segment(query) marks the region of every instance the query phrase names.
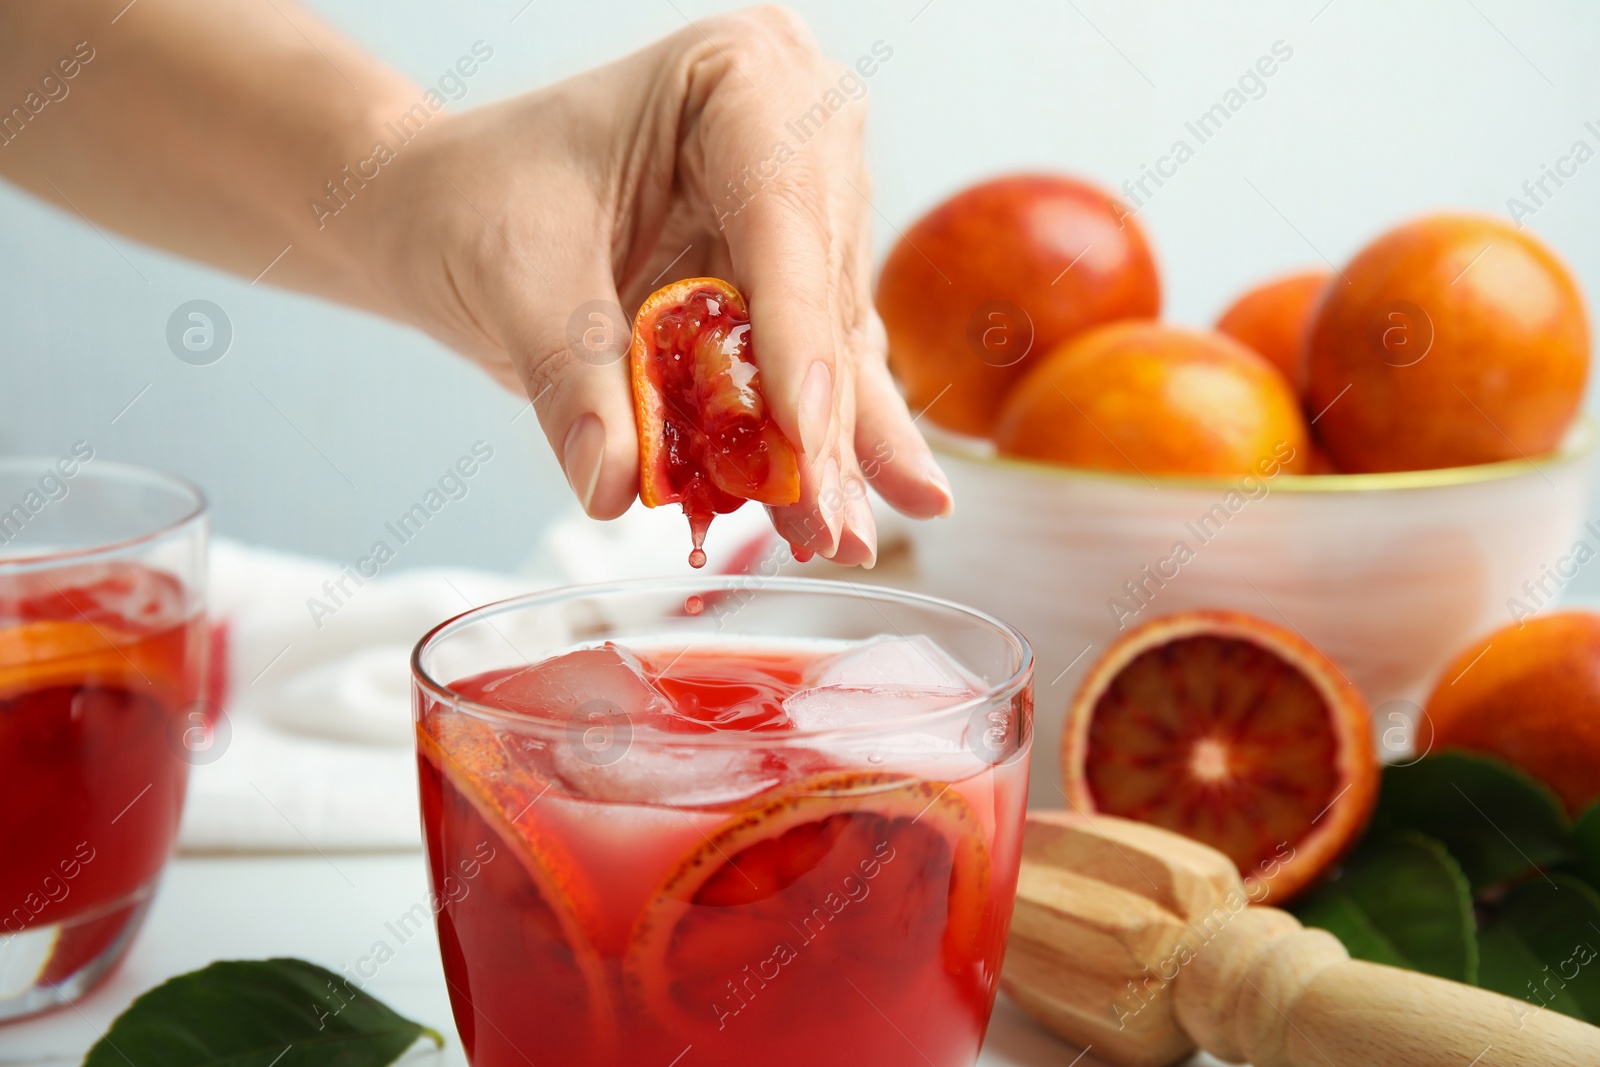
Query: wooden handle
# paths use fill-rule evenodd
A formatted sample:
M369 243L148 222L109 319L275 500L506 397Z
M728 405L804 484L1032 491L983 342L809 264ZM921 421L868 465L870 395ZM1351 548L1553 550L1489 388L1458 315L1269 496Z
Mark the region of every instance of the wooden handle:
M1217 1057L1264 1067L1490 1067L1544 1067L1555 1064L1600 1064L1600 1030L1579 1021L1500 994L1427 975L1349 958L1341 943L1324 931L1304 928L1291 916L1273 908L1249 908L1223 927L1173 983L1174 1010L1181 1027Z
M1600 1029L1513 998L1418 973L1350 959L1341 943L1325 931L1305 928L1285 911L1251 905L1231 861L1220 853L1162 829L1109 817L1037 811L1028 815L1022 868L1002 986L1015 1001L1051 1029L1118 1067L1163 1067L1183 1060L1198 1046L1222 1059L1265 1067L1534 1067L1600 1064Z
M1240 882L1232 862L1218 852L1169 832L1137 823L1113 819L1110 833L1064 812L1031 812L1024 830L1023 859L1001 984L1009 996L1053 1031L1104 1060L1125 1067L1165 1067L1191 1055L1196 1045L1175 1019L1168 985L1179 960L1189 917L1206 914Z

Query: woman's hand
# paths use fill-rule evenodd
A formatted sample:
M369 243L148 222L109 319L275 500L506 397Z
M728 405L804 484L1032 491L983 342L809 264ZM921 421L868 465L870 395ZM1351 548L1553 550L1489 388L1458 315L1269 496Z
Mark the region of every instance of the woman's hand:
M630 505L639 480L636 432L625 358L630 313L658 285L706 273L729 279L749 298L764 389L780 428L803 452L800 503L774 511L775 526L792 544L850 564L872 561L876 538L863 487L868 479L892 506L917 517L946 512L951 494L885 370L883 330L870 304L869 185L860 155L864 110L857 73L823 60L802 24L784 9L764 8L709 19L613 64L515 99L450 116L421 90L289 0L171 0L134 6L123 0L63 0L17 7L0 38L0 99L28 99L41 70L70 78L71 103L46 107L0 150L0 175L91 221L259 281L295 288L410 322L481 362L505 386L526 391L578 497L592 516L615 517ZM415 136L395 135L415 115Z
M715 274L734 283L750 301L756 355L774 418L803 453L800 503L772 511L775 526L793 545L851 565L875 559L876 534L864 487L869 481L894 508L925 518L948 511L951 493L886 370L884 332L871 303L870 184L860 151L865 109L859 99L829 111L856 75L822 58L803 24L783 8L761 8L700 22L634 55L544 89L454 116L440 116L392 161L359 202L379 284L394 296L389 310L475 359L508 388L525 390L584 510L598 518L616 517L634 501L639 480L637 437L626 358L632 312L652 290L676 278Z

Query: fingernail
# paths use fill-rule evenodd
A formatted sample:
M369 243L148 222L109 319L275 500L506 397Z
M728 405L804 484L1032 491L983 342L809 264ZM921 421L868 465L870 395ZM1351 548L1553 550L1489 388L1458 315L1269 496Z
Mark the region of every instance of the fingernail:
M946 475L932 456L926 455L922 465L922 477L925 483L943 496L944 504L937 517L948 518L953 512L954 500L953 491Z
M802 448L809 457L818 454L823 447L831 420L833 404L831 371L825 362L817 361L811 365L802 384L798 414Z
M875 521L867 494L865 484L858 479L852 479L850 496L848 526L855 535L869 549L870 556L862 565L864 569L872 569L876 563L878 544Z
M585 512L589 511L600 478L605 442L604 428L596 414L586 413L576 420L567 433L563 448L564 468L571 487Z
M818 502L829 536L829 544L818 553L829 559L837 552L844 521L844 508L846 503L841 482L839 460L831 456L826 462Z

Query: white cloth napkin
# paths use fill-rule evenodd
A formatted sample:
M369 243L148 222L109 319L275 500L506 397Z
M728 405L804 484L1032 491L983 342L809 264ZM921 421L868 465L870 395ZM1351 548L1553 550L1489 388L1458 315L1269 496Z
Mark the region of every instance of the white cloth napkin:
M209 602L213 621L226 629L225 707L208 747L197 749L178 845L184 852L405 850L421 845L410 712L409 653L427 629L468 609L514 595L567 584L688 573L689 532L678 509L636 509L617 521L601 524L577 514L559 521L519 575L437 568L407 570L368 579L338 562L293 556L220 539L212 546ZM713 566L755 556L773 536L761 508L747 507L714 523L706 546Z

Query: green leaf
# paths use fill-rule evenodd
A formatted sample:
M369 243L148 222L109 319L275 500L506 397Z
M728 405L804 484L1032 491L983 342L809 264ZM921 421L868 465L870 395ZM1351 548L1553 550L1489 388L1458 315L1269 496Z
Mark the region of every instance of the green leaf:
M1439 840L1450 850L1475 890L1560 864L1570 856L1569 825L1559 801L1547 787L1499 760L1465 753L1445 752L1408 765L1385 768L1373 830L1414 830Z
M280 958L261 961L223 961L172 979L138 997L87 1054L83 1067L126 1067L130 1063L178 1067L381 1067L394 1061L421 1036L443 1045L441 1034L402 1017L334 972L301 960Z
M1590 885L1600 890L1600 802L1596 802L1575 820L1572 836L1576 859L1576 869L1581 876L1587 879Z
M1404 831L1368 838L1347 861L1338 875L1293 909L1304 924L1325 929L1339 937L1353 957L1471 983L1476 979L1478 961L1470 887L1458 865L1441 843L1416 832Z
M1540 1006L1600 1025L1600 892L1570 874L1556 873L1547 878L1533 879L1513 889L1480 933L1481 961L1479 985L1528 1002L1530 1012Z

